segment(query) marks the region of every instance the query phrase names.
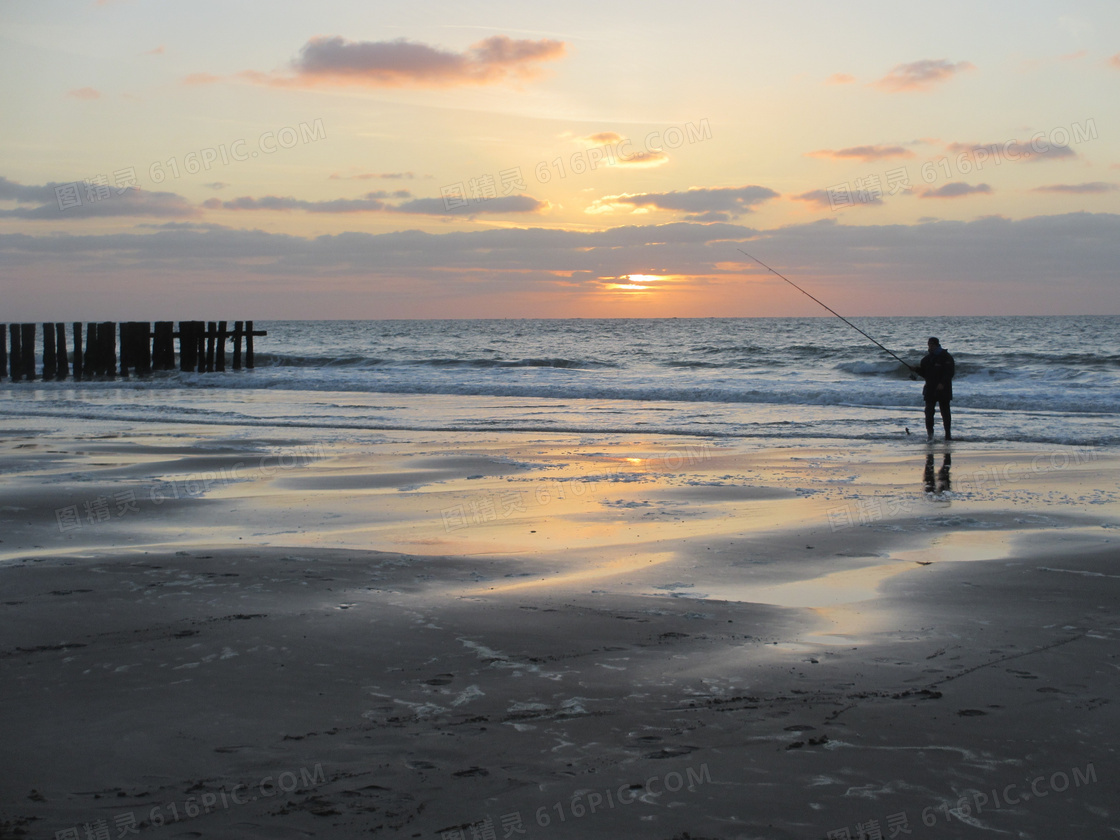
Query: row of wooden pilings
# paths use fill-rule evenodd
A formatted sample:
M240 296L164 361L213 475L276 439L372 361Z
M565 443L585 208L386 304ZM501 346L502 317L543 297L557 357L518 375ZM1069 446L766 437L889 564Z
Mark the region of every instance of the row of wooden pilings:
M72 324L73 352L68 352L65 323L43 323L42 328L42 367L38 368L36 356L37 324L0 324L0 380L7 373L13 382L35 380L40 372L42 380L87 379L111 379L117 376L148 375L153 371L174 370L176 366L174 339L179 338L178 368L184 372L210 372L226 370L227 342L232 342L232 370L248 369L255 367L254 338L267 335L266 331L254 330L252 321L236 321L232 330L227 329L227 322L179 321L177 332L173 321L151 323L145 322L105 322ZM242 342L246 351L242 357Z

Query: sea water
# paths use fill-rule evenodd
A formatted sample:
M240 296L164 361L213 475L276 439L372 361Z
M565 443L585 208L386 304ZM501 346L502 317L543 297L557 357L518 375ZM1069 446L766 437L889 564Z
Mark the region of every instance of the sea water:
M700 436L790 443L829 439L860 441L925 441L920 382L910 381L908 368L836 318L296 321L256 322L269 335L257 339L257 368L219 373L159 372L148 377L86 382L0 383L0 417L217 424L251 433L260 426L314 429L325 439L348 439L375 430L511 431ZM977 444L1120 445L1120 317L1038 317L851 318L854 323L912 365L918 364L930 335L938 336L957 361L953 406L955 438Z

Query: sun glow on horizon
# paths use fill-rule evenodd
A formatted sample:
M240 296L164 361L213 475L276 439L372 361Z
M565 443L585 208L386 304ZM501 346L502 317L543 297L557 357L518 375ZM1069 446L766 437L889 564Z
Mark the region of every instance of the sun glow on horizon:
M616 278L618 282L609 282L605 284L607 289L634 292L645 292L654 289L656 283L664 283L675 278L667 275L639 274L628 274Z

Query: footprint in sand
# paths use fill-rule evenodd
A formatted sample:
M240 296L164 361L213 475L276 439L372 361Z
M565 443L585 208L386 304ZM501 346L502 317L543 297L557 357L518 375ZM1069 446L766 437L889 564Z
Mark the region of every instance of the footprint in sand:
M693 746L681 745L683 746L667 746L656 752L646 754L643 758L650 759L664 759L675 758L689 754L698 748Z
M460 771L453 772L452 776L460 778L478 776L486 776L490 775L489 770L476 766L471 767Z

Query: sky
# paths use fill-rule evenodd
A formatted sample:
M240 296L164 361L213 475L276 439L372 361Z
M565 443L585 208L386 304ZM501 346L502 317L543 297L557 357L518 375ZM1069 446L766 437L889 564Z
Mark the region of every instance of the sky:
M807 0L668 3L403 2L250 0L7 0L0 7L0 319L7 321L335 318L679 317L828 315L756 261L755 257L846 315L1120 314L1120 5L1113 0L915 3Z

